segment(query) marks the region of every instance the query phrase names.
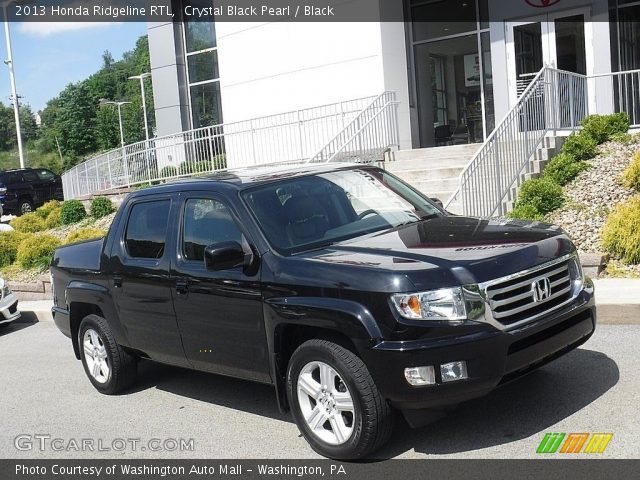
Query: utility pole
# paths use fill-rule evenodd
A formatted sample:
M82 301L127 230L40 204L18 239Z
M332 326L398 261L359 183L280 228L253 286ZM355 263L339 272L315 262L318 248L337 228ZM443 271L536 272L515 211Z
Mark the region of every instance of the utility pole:
M129 77L130 80L139 80L141 91L142 102L144 123L145 133L145 138L148 144L149 138L149 133L147 115L146 103L144 81L145 79L151 76L151 73L145 72L140 75L134 76Z
M25 168L25 163L22 143L21 126L20 122L19 105L13 63L11 41L9 27L9 23L7 17L6 5L3 4L5 38L6 41L7 58L4 62L8 67L10 76L15 120L16 133L20 166L21 168Z

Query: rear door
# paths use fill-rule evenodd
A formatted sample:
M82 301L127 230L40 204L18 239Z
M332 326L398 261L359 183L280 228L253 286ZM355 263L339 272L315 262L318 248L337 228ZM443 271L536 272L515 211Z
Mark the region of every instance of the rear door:
M41 183L41 190L43 193L43 197L42 201L46 202L55 198L60 200L60 196L57 191L61 187L61 183L60 178L48 169L35 169L34 171L38 178Z
M186 355L193 366L199 369L270 383L268 351L264 326L259 268L248 274L242 266L222 271L210 271L205 267L204 250L207 245L228 241L235 241L243 245L246 252L250 252L251 239L247 235L230 204L222 197L206 192L181 193L178 241L172 275L174 305Z
M126 205L122 221L118 224L108 271L112 272L110 290L112 291L118 315L131 347L140 350L156 360L182 366L188 366L181 341L172 302L172 289L174 285L169 274L171 262L171 252L175 251L175 239L176 235L175 222L177 195L171 194L159 194L140 197L133 200Z

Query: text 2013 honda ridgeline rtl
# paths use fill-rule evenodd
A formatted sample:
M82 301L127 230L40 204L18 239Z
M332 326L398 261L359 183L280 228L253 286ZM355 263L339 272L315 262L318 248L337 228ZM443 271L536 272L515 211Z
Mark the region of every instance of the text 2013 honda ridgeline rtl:
M207 177L153 187L129 194L105 238L58 248L53 259L54 319L60 330L71 339L76 357L82 360L88 378L101 393L114 394L130 388L136 377L136 362L140 358L274 385L279 408L291 411L300 430L313 449L333 459L355 459L372 453L389 439L395 412L401 412L412 426L420 425L463 402L480 396L576 348L592 335L596 321L593 285L584 276L573 244L560 229L549 224L453 216L391 174L372 166L336 165L220 172Z

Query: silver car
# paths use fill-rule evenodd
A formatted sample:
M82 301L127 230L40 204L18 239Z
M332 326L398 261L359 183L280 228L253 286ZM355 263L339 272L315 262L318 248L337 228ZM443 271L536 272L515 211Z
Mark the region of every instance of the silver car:
M11 290L8 284L4 279L0 278L0 326L11 322L18 319L21 315L18 309L18 300L14 293Z

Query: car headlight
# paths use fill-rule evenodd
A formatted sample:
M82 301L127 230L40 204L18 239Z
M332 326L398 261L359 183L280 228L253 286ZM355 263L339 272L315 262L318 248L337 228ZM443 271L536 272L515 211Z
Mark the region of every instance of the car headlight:
M416 293L408 293L391 295L392 302L399 314L405 318L413 320L446 321L449 322L462 322L467 319L467 311L463 289L463 287L454 287Z
M7 296L11 293L8 283L4 280L0 278L0 299L1 299Z

